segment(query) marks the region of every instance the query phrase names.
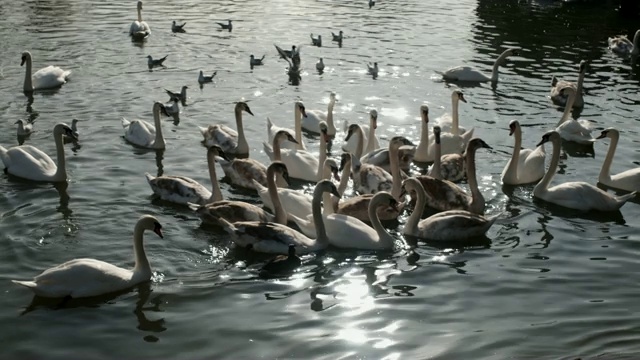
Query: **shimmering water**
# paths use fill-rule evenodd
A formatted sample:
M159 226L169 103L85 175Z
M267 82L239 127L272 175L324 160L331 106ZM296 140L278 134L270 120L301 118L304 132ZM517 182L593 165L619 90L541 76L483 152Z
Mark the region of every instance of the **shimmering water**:
M135 1L27 1L0 4L2 51L0 57L0 113L4 119L0 142L4 147L17 144L14 123L18 118L34 118L37 131L26 142L53 154L51 130L55 123L80 118L80 147L67 146L69 186L29 183L0 176L0 333L3 357L58 358L368 358L557 358L636 355L640 352L640 327L635 320L640 292L636 282L640 206L637 201L612 214L586 214L560 209L532 199L532 186L502 188L499 176L513 148L506 124L515 117L525 126L523 146L532 147L562 114L547 99L551 75L575 80L580 59L590 60L583 117L592 120L596 131L613 125L622 132L613 172L640 165L637 68L606 51L606 37L620 33L634 34L637 24L619 17L610 2L601 5L514 1L380 1L369 11L366 1L190 1L144 4L143 16L153 31L144 45L131 43L126 32L135 16ZM419 104L429 103L434 117L450 110L451 86L438 80L436 71L465 62L489 71L495 57L508 45L524 49L501 69L501 81L495 89L487 85L463 88L468 103L460 106L460 120L495 149L478 153L478 173L489 214L504 213L503 217L488 233L488 243L457 247L411 241L392 252L334 251L305 258L303 268L292 278L269 282L256 276L264 258L248 259L221 233L202 228L190 210L155 201L142 173L184 174L208 184L204 152L198 127L221 121L233 125L233 103L245 98L256 116L244 118L253 157L268 161L262 150L267 115L280 125L292 124L294 99L303 99L308 109L325 108L330 90L338 93L337 121L364 122L370 107L380 112L378 133L384 142L396 133L417 141ZM132 264L131 233L136 219L143 213L155 214L164 226L165 240L147 236L146 248L155 273L153 283L94 301L74 301L59 310L55 302L33 301L31 293L8 280L29 278L48 267L76 257L94 257L124 266ZM120 117L150 119L153 100L166 100L163 88L176 90L188 84L190 95L177 123L164 122L167 150L161 153L136 149L123 141ZM36 93L31 102L22 92L24 69L18 65L23 50L32 51L35 70L53 63L73 71L71 81L58 90ZM581 180L595 183L609 141L595 143L593 155L564 158L556 182ZM287 85L284 61L278 60L273 45L302 44L303 75L300 87ZM198 88L197 70L219 71L215 83ZM147 70L146 55L169 56L164 69ZM224 195L233 199L259 200L223 184ZM381 71L377 81L366 75L366 61L378 61ZM249 71L248 57L266 55L265 66ZM345 31L344 47L329 43L330 31ZM186 34L171 34L171 20L186 21ZM233 32L219 31L213 21L235 20ZM323 48L310 47L309 32L325 37ZM328 68L320 77L312 65L322 56ZM309 139L310 148L317 149L317 141Z

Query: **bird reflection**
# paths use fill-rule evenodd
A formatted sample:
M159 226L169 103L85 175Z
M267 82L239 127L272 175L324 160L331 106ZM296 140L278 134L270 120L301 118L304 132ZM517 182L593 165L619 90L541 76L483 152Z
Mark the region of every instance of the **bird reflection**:
M336 299L335 301L337 292L334 290L328 290L323 287L316 287L311 290L310 295L311 301L310 305L310 309L317 312L329 309L329 308L333 307L337 304ZM330 305L325 304L323 297L318 295L328 295L332 297L333 301Z
M54 183L54 188L58 191L60 199L60 206L56 210L62 214L64 219L67 220L71 215L73 211L68 208L70 198L67 191L68 185L67 181L60 182Z
M156 155L156 159L157 171L157 175L158 177L163 176L163 166L162 162L164 153L164 149L157 149L156 151L155 149Z
M168 329L164 326L165 322L164 317L156 320L149 320L146 316L143 310L146 310L156 312L161 312L164 310L160 309L161 299L157 297L151 300L151 306L145 307L144 306L149 300L151 292L151 282L149 282L138 285L138 293L139 297L134 310L138 323L137 329L141 330L141 331L157 333L163 332ZM149 340L149 338L145 336L145 340Z

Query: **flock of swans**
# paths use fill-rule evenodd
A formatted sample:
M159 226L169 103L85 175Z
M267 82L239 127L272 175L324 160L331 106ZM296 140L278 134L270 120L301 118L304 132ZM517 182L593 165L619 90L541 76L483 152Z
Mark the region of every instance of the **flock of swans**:
M234 105L235 128L219 123L200 128L211 184L204 185L186 176L144 174L153 193L166 202L191 208L202 222L225 232L237 246L257 252L288 255L270 262L266 268L279 271L300 265L297 255L315 252L331 247L367 250L392 250L399 240L391 235L383 223L397 220L404 211L412 211L401 231L404 235L431 241L462 241L483 236L501 214L485 215L486 204L477 182L476 151L492 147L474 134L474 128L461 127L457 106L466 100L461 90L455 89L451 95L451 116L444 116L431 123L427 104L419 107L421 132L417 144L403 136L393 136L384 148L376 135L378 112L371 109L368 124L346 124L343 131L336 129L333 113L338 96L331 93L326 111L307 109L302 101L294 101L293 127L276 125L269 117L265 123L267 134L262 147L272 163L266 165L253 158L243 127L243 114L255 115L243 100ZM578 84L553 79L550 97L553 102L564 105L565 109L558 124L544 135L533 149L522 148L522 128L517 120L510 121L509 134L515 138L512 155L505 165L500 179L506 185L535 184L533 196L547 202L582 211L616 211L640 191L640 166L611 176L610 170L620 135L615 128L604 129L594 140L586 123L569 117L571 108L584 106L581 87L589 64L583 61L579 66ZM142 243L144 230L150 230L162 238L161 223L153 216L144 215L136 223L133 234L135 265L131 271L96 259L76 259L46 270L31 281L13 281L30 289L39 297L87 297L124 289L150 279L151 271ZM64 149L64 139L78 140L78 131L61 123L53 127L57 163L33 145L19 145L7 149L0 146L0 157L8 174L32 181L58 182L67 180ZM630 193L616 196L586 182L567 182L549 186L559 165L562 141L592 146L595 139L610 138L610 144L598 181L607 186ZM163 150L167 145L162 130L163 103L155 102L152 109L153 121L122 119L125 141L138 147ZM71 72L51 66L32 73L32 56L27 50L22 55L22 64L26 64L24 91L62 86ZM471 67L455 67L443 72L443 79L451 81L498 81L498 67L510 56L517 54L517 49L507 49L496 60L490 77ZM264 206L224 199L216 170L216 162L231 185L254 191ZM131 25L130 35L135 38L147 38L151 31L141 17L142 2L138 2L138 20ZM312 194L288 188L291 178L316 185ZM302 135L303 131L318 136L319 153L311 152ZM338 158L328 156L328 145L340 141L342 152ZM186 86L178 93L167 91L173 101L187 101ZM552 145L550 164L545 170L545 142ZM412 163L425 168L431 162L428 174L416 174ZM30 124L19 122L18 133L31 132ZM619 45L629 53L637 52L637 46ZM357 196L346 196L350 181ZM468 185L468 191L458 184L465 179Z

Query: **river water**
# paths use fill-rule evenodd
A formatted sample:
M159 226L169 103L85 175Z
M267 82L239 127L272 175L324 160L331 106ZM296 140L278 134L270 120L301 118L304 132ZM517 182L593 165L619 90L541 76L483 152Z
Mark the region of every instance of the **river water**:
M591 61L585 81L585 106L581 116L592 121L595 132L613 125L622 132L613 172L640 166L638 74L627 61L606 50L607 36L634 33L638 24L620 17L611 4L504 1L379 0L371 11L365 2L303 0L146 2L142 13L153 33L143 45L130 42L127 32L136 15L134 1L30 0L1 4L0 113L3 118L0 145L16 146L15 120L33 118L36 131L26 142L54 154L51 130L56 122L79 119L80 144L66 146L69 180L66 185L36 184L0 176L0 331L3 358L277 358L468 359L608 357L637 357L640 352L640 327L633 316L640 311L640 291L635 276L640 270L640 204L635 200L613 214L583 214L532 200L532 186L502 187L499 176L514 146L506 125L515 117L524 127L523 146L532 147L558 120L562 112L547 99L552 75L576 81L579 60ZM504 214L482 243L454 246L411 241L391 252L335 251L304 258L304 266L291 278L264 281L256 274L265 258L249 259L220 232L202 227L191 210L154 200L143 172L188 175L205 184L209 182L198 127L221 121L233 126L233 103L247 99L255 116L244 116L252 157L268 162L262 150L267 116L280 125L292 125L294 100L302 99L308 109L326 109L330 90L339 94L335 115L340 130L344 121L365 122L370 108L380 112L378 133L383 144L396 133L418 142L420 104L429 103L433 118L449 111L452 85L442 82L436 72L458 64L471 64L489 72L494 59L506 46L523 48L502 67L499 85L462 88L469 103L460 105L460 122L493 147L492 151L478 151L478 176L489 214ZM146 247L154 272L153 282L126 292L88 301L73 301L61 308L11 283L9 279L27 279L51 266L76 257L93 257L123 266L132 266L131 237L135 221L142 213L154 214L164 226L165 239L147 235ZM182 107L179 122L163 122L168 149L161 153L136 149L124 141L121 117L150 119L153 100L167 100L163 87L176 91L183 85L189 85L187 106ZM20 53L26 49L32 52L35 70L53 63L73 71L71 81L58 90L35 93L31 100L21 91L25 68L20 66ZM568 152L553 183L583 180L595 184L609 141L598 141L589 155ZM285 48L301 43L303 71L300 87L287 84L284 61L278 60L273 43ZM258 198L222 183L224 197L259 202ZM218 71L215 83L198 87L198 70ZM146 55L167 56L166 67L148 71ZM378 61L381 75L375 80L365 73L367 62ZM263 67L249 68L249 54L266 55ZM342 49L330 42L330 31L346 33ZM186 34L172 34L171 20L186 21ZM323 35L323 48L310 47L309 32ZM235 20L233 32L219 31L215 21ZM322 56L328 69L318 76L313 65ZM306 139L312 151L318 149L317 139ZM391 232L399 234L407 214Z

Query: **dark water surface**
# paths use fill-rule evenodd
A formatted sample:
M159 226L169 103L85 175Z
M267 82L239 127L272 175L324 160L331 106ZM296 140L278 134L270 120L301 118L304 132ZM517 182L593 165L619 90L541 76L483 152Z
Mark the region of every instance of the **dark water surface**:
M50 135L54 123L80 118L81 147L67 146L69 186L29 183L0 176L0 334L3 357L56 358L240 358L394 359L567 358L640 353L639 288L640 206L637 199L613 214L582 214L532 200L532 186L502 187L499 176L514 146L506 125L515 117L524 127L523 146L532 147L559 119L562 112L548 101L551 75L576 81L578 61L589 60L583 118L593 120L594 134L612 125L622 132L612 172L640 166L638 69L607 51L607 36L635 33L637 22L622 19L611 5L513 1L380 1L369 11L366 1L217 1L145 2L143 14L153 33L142 47L130 42L127 32L136 15L134 1L31 0L1 4L0 113L4 119L0 145L17 145L14 122L19 118L34 118L36 131L27 142L52 155L56 149ZM429 103L433 118L450 111L451 86L440 81L436 71L458 64L472 64L489 72L494 59L506 46L524 49L501 69L500 84L494 89L487 84L463 89L469 103L460 105L460 120L495 149L478 153L478 176L489 214L504 213L484 243L458 246L399 241L394 252L334 251L304 258L304 267L290 279L262 280L256 274L264 259L246 259L222 233L200 227L200 220L189 210L153 200L143 172L189 175L207 185L205 153L197 127L219 122L233 125L233 103L246 98L255 116L244 117L252 157L268 162L262 150L267 115L279 125L293 126L293 101L301 99L309 109L326 109L330 90L338 93L337 128L345 122L365 122L370 107L380 111L378 134L384 145L393 134L403 134L417 142L419 105ZM143 213L155 214L164 226L165 240L147 235L146 249L155 273L153 282L125 293L88 301L73 301L60 310L55 303L33 299L30 292L11 283L9 279L28 279L48 267L76 257L93 257L123 266L132 265L131 236L135 220ZM163 152L136 150L122 139L121 117L150 119L153 101L167 99L162 88L176 90L188 84L189 98L178 123L163 122L168 148ZM74 71L70 82L58 90L36 93L31 103L22 92L24 73L19 54L26 49L34 55L34 70L52 64ZM555 183L582 180L595 184L609 141L598 141L592 154L563 158ZM293 43L302 44L302 85L288 86L283 61L278 59L273 44L288 48ZM199 88L196 79L199 69L219 72L215 82ZM146 56L168 56L165 69L147 70ZM259 202L258 198L222 185L225 197ZM250 71L248 61L250 54L266 55L265 65ZM366 75L367 61L378 61L381 71L377 81ZM235 19L233 32L219 31L215 20ZM186 34L171 34L171 20L186 21ZM342 49L330 42L330 31L346 33ZM324 36L323 48L310 47L309 32ZM322 56L327 67L323 75L316 74L314 64ZM306 139L311 149L318 150L318 141ZM407 214L393 232L399 235Z

